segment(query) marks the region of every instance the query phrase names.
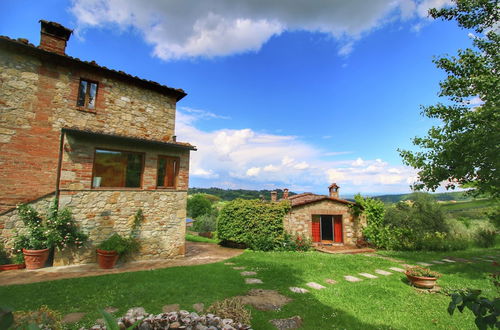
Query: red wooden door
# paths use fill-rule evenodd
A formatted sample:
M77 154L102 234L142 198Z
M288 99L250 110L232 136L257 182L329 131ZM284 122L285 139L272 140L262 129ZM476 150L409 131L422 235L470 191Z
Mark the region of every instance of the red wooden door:
M319 242L321 241L320 228L320 221L314 221L313 219L312 224L312 238L313 242Z
M335 216L334 219L334 242L339 243L343 242L342 220L342 217L339 217Z

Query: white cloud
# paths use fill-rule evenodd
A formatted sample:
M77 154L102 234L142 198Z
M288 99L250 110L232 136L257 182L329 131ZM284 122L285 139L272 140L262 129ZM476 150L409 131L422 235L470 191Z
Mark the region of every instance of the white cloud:
M433 7L441 7L449 3L449 0L349 0L282 0L266 1L244 0L147 0L73 0L71 10L78 23L77 34L89 27L101 27L121 31L131 27L140 33L146 41L153 46L153 55L165 60L198 57L214 57L259 50L271 37L279 35L285 31L299 31L320 32L331 36L339 42L339 54L345 56L353 51L354 42L374 30L395 19L405 20L414 17L426 17L428 8Z
M297 192L308 191L327 193L326 187L334 181L342 187L342 192L354 193L358 192L367 193L377 192L381 193L408 192L410 184L416 181L416 171L408 167L392 165L380 159L345 158L333 161L323 159L325 152L319 148L301 141L298 137L257 132L251 129L223 129L212 131L204 131L196 128L197 121L208 120L218 116L193 116L192 111L180 109L177 113L176 129L179 141L188 141L197 146L198 151L191 153L191 185L219 186L223 188L270 189L287 187ZM205 110L200 110L194 114L204 114ZM340 152L335 155L346 155L350 153Z
M261 170L259 167L253 167L251 168L246 171L246 175L249 176L255 176L259 175L259 174Z

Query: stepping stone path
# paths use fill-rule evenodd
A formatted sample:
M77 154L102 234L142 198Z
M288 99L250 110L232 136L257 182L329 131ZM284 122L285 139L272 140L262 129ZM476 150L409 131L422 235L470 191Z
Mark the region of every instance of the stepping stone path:
M71 323L75 323L81 320L86 314L87 313L78 312L74 312L76 313L70 313L65 315L62 320L62 323L68 324Z
M247 267L241 266L237 266L239 267L231 267L235 270L243 270Z
M391 275L393 274L390 272L378 269L376 271L375 269L375 273L386 276Z
M228 262L224 263L224 265L235 265L235 263L231 262Z
M248 284L261 284L263 283L262 280L255 278L245 278L245 283Z
M417 264L425 267L431 266L433 265L428 263L422 262L416 262Z
M180 310L180 305L178 304L171 304L169 305L165 305L162 307L162 311L163 313L176 312Z
M352 276L344 276L344 279L349 282L357 282L362 281L362 280L356 277Z
M329 284L337 284L337 281L336 281L332 279L325 279L325 282Z
M441 260L449 263L455 263L456 261L448 259L443 259Z
M112 314L117 312L118 310L119 309L111 306L107 307L104 310L109 313Z
M194 310L198 313L202 313L204 310L204 304L202 303L195 303L197 304L193 304L193 306L192 306Z
M297 293L303 293L301 294L309 292L307 289L296 287L291 287L289 288L292 292Z
M240 273L243 276L251 276L256 275L258 274L254 271L244 271Z
M379 277L368 273L359 273L359 275L360 275L367 278L374 279Z
M302 320L300 316L293 316L293 317L285 319L278 319L270 320L269 322L275 326L278 330L292 329L296 329L300 328L302 324Z
M314 289L318 290L325 289L326 287L318 283L314 282L308 282L310 283L306 283L306 285Z
M435 260L430 262L433 262L431 263L438 264L444 264L444 262L443 261Z
M394 271L404 273L405 271L404 269L396 267L391 267L388 269L390 269Z
M403 267L408 268L414 267L414 265L406 264L402 264Z

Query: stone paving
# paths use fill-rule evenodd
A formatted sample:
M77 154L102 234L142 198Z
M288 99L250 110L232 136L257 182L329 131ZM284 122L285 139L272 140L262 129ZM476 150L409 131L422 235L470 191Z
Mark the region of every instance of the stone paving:
M368 273L359 273L359 275L360 275L367 278L372 279L378 278L379 277Z
M314 282L308 282L310 283L306 283L306 285L314 289L318 290L325 289L326 287L318 283Z

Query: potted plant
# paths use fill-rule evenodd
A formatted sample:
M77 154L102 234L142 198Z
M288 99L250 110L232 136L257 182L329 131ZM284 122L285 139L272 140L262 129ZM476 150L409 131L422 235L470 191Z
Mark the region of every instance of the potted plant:
M25 268L25 264L24 263L23 258L17 255L13 258L9 257L7 253L4 248L3 244L0 244L0 271L7 270L12 270Z
M26 227L23 234L16 233L14 244L14 252L23 256L27 269L36 269L44 267L49 255L50 249L56 247L63 249L70 245L81 247L87 238L85 234L81 233L74 222L71 213L68 209L59 210L57 199L55 199L48 212L46 219L43 219L33 207L24 204L17 207L19 216L22 220Z
M139 241L137 240L138 230L141 223L144 217L141 209L139 209L134 216L132 227L129 236L125 237L115 233L101 243L97 247L97 259L99 267L103 269L109 269L113 268L120 257L125 257L130 254L139 250Z
M413 266L415 267L410 267L406 269L405 273L407 277L411 284L415 286L420 288L431 289L435 286L437 279L442 275L437 272L430 270L430 269L418 266Z
M114 234L99 244L97 248L97 260L100 268L105 269L110 269L114 267L118 259L138 250L139 248L139 244L137 240L133 237L124 237L116 233Z

